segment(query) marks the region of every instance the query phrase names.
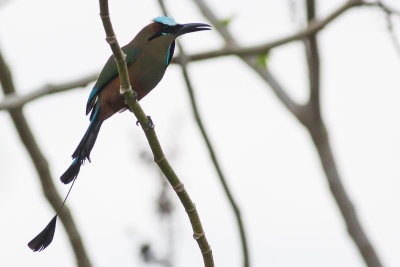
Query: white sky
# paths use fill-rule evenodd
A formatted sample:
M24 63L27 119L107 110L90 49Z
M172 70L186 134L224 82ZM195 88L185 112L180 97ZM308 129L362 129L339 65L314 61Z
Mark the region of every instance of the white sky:
M276 99L269 87L233 56L190 64L190 69L202 115L233 191L241 208L248 235L252 266L363 266L363 262L349 236L330 193L316 154L307 133ZM400 90L400 61L390 40L382 13L372 8L352 9L319 34L321 60L323 116L326 120L339 169L367 233L374 244L385 266L400 266L399 195L400 179L400 128L398 122ZM138 156L141 151L149 151L147 143L132 114L126 112L117 115L104 123L91 157L93 163L84 165L68 202L73 213L94 266L144 266L137 257L140 243L150 241L162 252L165 248L165 233L154 208L160 187L156 169L145 166ZM100 70L110 53L99 16L98 1L11 0L0 8L0 47L12 70L19 93L26 93L48 82L58 83ZM241 266L240 249L236 225L192 116L185 87L178 66L171 66L157 88L141 102L143 109L151 116L167 156L195 202L214 253L216 266ZM36 172L6 113L0 112L0 237L0 266L72 266L75 260L60 220L52 245L41 253L32 253L25 244L51 220L53 212L42 195ZM63 195L69 189L57 180L71 162L70 156L88 126L88 118L83 114L91 86L84 88L40 99L26 106L24 110L39 144L48 159L58 189ZM212 2L212 6L221 18L235 15L230 28L242 45L258 44L294 32L300 26L293 23L287 1L221 0ZM298 42L273 50L268 65L288 91L299 101L306 100L307 80L303 46ZM120 44L126 43L153 18L160 14L156 1L122 1L111 1L111 16ZM175 204L176 266L202 266L202 259L186 216L175 195L170 193ZM181 39L188 53L221 47L222 41L214 31L185 35ZM177 22L207 22L190 1L172 0L166 2ZM319 13L322 17L344 1L320 1ZM400 38L400 24L397 18L395 30ZM399 1L386 1L400 9ZM293 1L301 6L304 1Z

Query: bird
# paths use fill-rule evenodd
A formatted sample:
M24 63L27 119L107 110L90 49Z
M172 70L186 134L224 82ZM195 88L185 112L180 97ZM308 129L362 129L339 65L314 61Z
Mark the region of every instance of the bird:
M161 81L167 68L170 64L175 50L175 39L183 34L211 29L210 25L202 23L195 23L179 24L170 16L160 16L153 19L151 23L146 26L127 44L121 48L126 55L125 59L127 64L129 77L132 89L135 93L138 102L149 93ZM120 80L116 63L114 57L110 56L100 73L99 77L93 87L88 99L86 107L86 115L90 114L90 123L82 139L72 155L73 161L69 168L61 175L60 179L62 183L67 184L72 183L70 188L61 206L54 217L44 229L44 230L27 244L34 251L42 251L52 242L55 230L57 216L64 205L79 173L82 164L87 160L91 163L90 154L95 143L103 122L116 113L129 109L120 92Z

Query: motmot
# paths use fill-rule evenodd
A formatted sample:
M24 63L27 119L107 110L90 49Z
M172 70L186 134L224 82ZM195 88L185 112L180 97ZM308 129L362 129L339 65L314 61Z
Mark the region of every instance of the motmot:
M211 26L207 24L199 23L178 24L171 16L161 16L156 18L139 32L133 40L121 48L125 54L131 86L136 95L138 101L144 97L159 83L171 61L174 53L176 38L184 34L198 31L209 30ZM40 251L46 248L52 241L55 229L57 216L64 205L66 200L79 173L81 165L87 160L90 162L90 154L98 135L103 122L116 113L124 110L129 109L120 92L120 80L115 60L112 55L106 63L101 72L89 96L86 107L86 115L90 114L90 124L79 144L72 155L73 161L69 168L61 175L60 180L65 184L73 182L61 206L54 217L41 233L27 244L34 251Z

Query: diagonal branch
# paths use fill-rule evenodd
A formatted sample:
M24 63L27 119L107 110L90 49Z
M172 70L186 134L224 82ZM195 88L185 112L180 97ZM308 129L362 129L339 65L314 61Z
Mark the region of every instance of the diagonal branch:
M180 51L180 60L182 68L182 71L188 92L189 94L192 107L196 122L200 130L202 136L205 142L210 155L211 160L213 164L224 191L233 210L239 230L241 242L243 257L243 267L250 267L250 261L248 247L247 242L247 238L244 225L239 206L238 206L230 189L226 178L223 172L216 154L213 148L211 141L208 136L207 132L203 123L198 109L196 100L187 69L187 62L185 58L185 54L183 49L178 42L178 46Z
M183 47L178 41L177 43L180 51L178 63L181 67L182 73L186 86L189 96L194 117L205 143L209 153L210 157L222 186L224 191L233 210L239 230L240 235L243 258L243 267L250 267L249 250L248 252L247 238L244 225L239 207L236 202L230 189L217 157L210 139L208 135L202 120L198 107L197 102L187 68L188 61L188 57L187 57ZM168 14L163 0L158 0L160 6L165 16Z
M25 117L21 108L17 108L8 111L18 132L20 138L28 152L39 176L43 192L46 198L54 210L57 211L63 201L56 189L52 179L47 161L40 149ZM74 252L77 263L79 267L90 267L92 266L87 254L80 235L71 213L69 209L66 206L60 216L60 218L63 224ZM1 53L0 54L0 82L5 95L11 94L15 94L16 90L12 78L11 73Z
M125 60L125 57L118 43L113 29L111 23L108 8L108 0L99 0L100 6L100 14L107 37L106 40L110 45L117 63L119 75L121 82L120 92L124 97L131 110L135 115L142 127L154 156L154 160L158 165L178 196L185 209L190 221L194 233L193 236L197 242L202 254L205 267L213 267L214 265L212 250L211 249L206 238L198 213L194 204L175 172L170 165L165 156L157 137L150 119L146 115L140 106L132 90L130 85L127 67Z

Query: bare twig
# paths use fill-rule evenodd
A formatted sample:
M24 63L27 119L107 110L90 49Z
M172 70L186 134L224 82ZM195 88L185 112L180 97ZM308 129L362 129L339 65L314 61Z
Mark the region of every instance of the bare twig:
M310 70L310 99L307 105L301 106L292 101L270 72L257 65L254 58L240 56L241 59L254 70L269 84L280 100L288 109L308 130L319 154L320 160L333 195L345 221L350 235L355 243L368 266L381 266L380 260L377 256L372 244L368 239L364 231L358 218L353 205L341 181L329 140L327 130L321 117L319 105L319 58L315 36L312 36L317 32L313 32L309 41L309 50L308 54ZM228 47L239 48L226 28L219 24L218 20L210 9L203 0L194 0L203 14L218 30L221 35L224 39ZM350 0L339 9L339 15L351 7L365 4L365 2L360 0ZM310 7L309 18L309 26L316 23L314 13L314 8L313 3L309 2ZM337 17L333 15L332 20Z
M13 109L22 107L23 105L29 102L37 99L44 96L53 94L67 91L73 89L86 86L97 78L98 74L91 74L83 77L76 80L60 84L47 84L40 88L36 89L31 92L24 95L10 94L0 103L0 110L9 109Z
M142 127L154 156L154 160L158 165L164 174L181 201L190 220L194 234L192 235L198 244L202 254L205 267L213 267L214 265L212 251L208 243L196 208L186 190L167 160L164 154L153 127L151 126L149 119L141 108L132 90L130 85L127 67L124 55L118 43L113 29L111 23L108 8L108 0L99 0L100 6L100 14L107 37L106 39L110 45L117 63L119 75L121 83L121 93L124 97L131 110L135 115Z
M244 225L239 207L237 204L229 187L227 181L220 165L212 144L204 125L200 114L195 96L193 87L189 75L187 68L188 63L186 54L184 49L180 42L177 42L180 52L179 56L178 63L181 67L186 87L188 91L192 109L195 119L200 131L209 153L210 157L222 186L234 213L239 230L240 235L243 258L243 267L250 267L250 261L248 247L247 242L247 238ZM158 0L160 6L164 14L167 15L167 11L163 0Z
M46 198L55 212L61 205L62 199L58 193L52 180L47 160L44 156L35 140L35 138L23 113L21 108L17 108L8 111L17 130L21 140L28 152L39 176L43 192ZM75 258L79 267L90 267L92 266L87 254L80 235L71 213L69 209L66 206L59 216L63 224L72 247L75 255ZM0 82L5 95L15 94L16 90L12 78L11 73L0 51Z

